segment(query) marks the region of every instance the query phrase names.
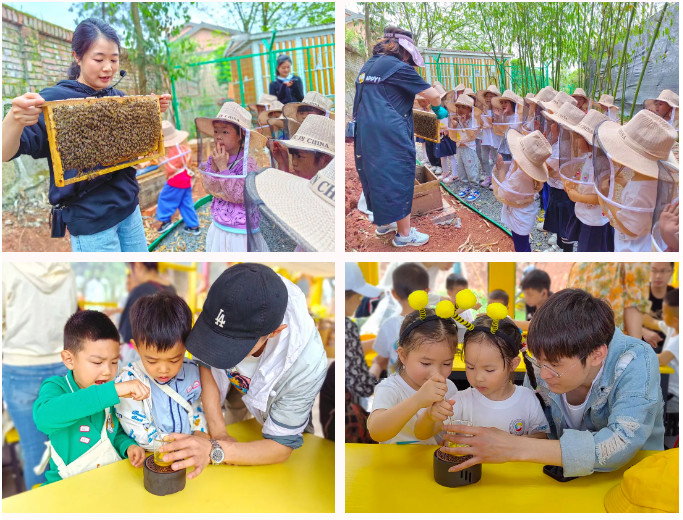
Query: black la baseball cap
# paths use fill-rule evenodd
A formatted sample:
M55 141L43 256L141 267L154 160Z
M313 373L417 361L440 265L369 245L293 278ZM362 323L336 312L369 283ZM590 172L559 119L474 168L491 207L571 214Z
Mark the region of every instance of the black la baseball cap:
M204 306L186 342L186 348L197 359L215 368L224 369L233 367L245 358L255 345L258 339L272 332L282 324L288 301L288 293L284 281L270 268L261 264L244 263L227 268L210 287Z

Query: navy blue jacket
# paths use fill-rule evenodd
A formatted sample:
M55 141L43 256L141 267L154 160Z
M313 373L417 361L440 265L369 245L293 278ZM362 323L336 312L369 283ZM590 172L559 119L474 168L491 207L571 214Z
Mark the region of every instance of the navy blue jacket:
M65 205L62 215L69 231L73 235L91 235L113 227L132 214L139 203L138 196L139 189L134 168L128 167L96 178L90 181L82 181L62 187L55 186L53 169L44 117L41 113L38 123L24 128L20 140L19 150L13 158L26 154L38 159L47 158L50 174L49 200L52 205L60 204ZM56 85L42 90L39 94L47 101L75 98L117 96L126 95L121 91L110 87L97 91L86 85L74 80L62 80ZM76 171L70 170L65 173L65 178L73 177Z
M287 87L284 81L277 79L271 82L269 88L269 94L277 96L278 100L282 103L285 104L293 102L302 102L304 95L304 90L302 81L300 77L294 75L292 78L293 83L291 87Z

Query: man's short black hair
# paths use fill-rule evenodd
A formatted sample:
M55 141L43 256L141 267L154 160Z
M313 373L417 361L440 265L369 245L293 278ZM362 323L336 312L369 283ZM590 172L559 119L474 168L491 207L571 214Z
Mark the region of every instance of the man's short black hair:
M170 350L176 344L181 341L184 345L192 327L192 313L186 302L179 296L162 291L155 294L142 297L133 304L130 311L130 319L133 339L138 347L142 346L154 348L158 351Z
M549 294L550 292L551 281L547 272L535 268L521 279L520 286L523 291L530 288L539 291L539 292L545 289Z
M580 289L564 289L552 295L535 313L530 323L528 335L528 347L536 358L541 357L552 363L564 358L579 357L584 365L588 355L603 344L609 345L615 332L614 314L609 304L605 301L594 297L587 292Z
M408 262L400 265L392 272L392 279L393 289L396 293L399 299L406 300L412 292L419 290L427 290L429 287L429 274L422 264Z
M501 289L495 289L489 293L488 298L489 301L494 300L500 302L507 307L509 304L509 296L507 292Z
M119 343L120 337L118 330L108 316L101 312L90 310L79 310L70 317L67 321L64 328L64 350L74 353L76 353L83 349L83 341L96 341L106 339L110 339Z
M468 289L468 280L461 275L454 273L448 275L446 281L446 285L447 291L451 291L457 286L463 286Z
M679 308L679 289L673 289L665 294L663 301L667 306L672 307Z

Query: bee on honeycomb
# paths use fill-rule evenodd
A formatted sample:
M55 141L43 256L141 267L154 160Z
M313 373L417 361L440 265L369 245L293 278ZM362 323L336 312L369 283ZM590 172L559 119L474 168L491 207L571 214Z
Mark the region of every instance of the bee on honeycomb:
M158 103L155 98L133 98L120 100L104 98L96 102L58 105L53 108L53 117L55 128L55 138L62 163L63 170L77 170L79 175L95 169L100 169L134 160L147 155L157 149L161 131Z

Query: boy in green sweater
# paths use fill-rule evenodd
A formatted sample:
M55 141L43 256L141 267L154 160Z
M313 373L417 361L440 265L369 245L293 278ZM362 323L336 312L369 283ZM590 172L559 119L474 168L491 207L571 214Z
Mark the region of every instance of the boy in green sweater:
M112 407L119 403L121 397L130 397L136 400L141 400L149 396L151 390L137 379L116 384L113 380L117 373L119 356L119 332L107 316L97 311L79 311L70 317L64 328L64 349L61 354L63 362L69 370L66 376L55 376L44 381L33 409L33 415L37 428L48 436L47 449L40 467L41 472L50 461L50 468L45 474L47 484L121 460L127 457L133 466L140 467L145 459L145 451L126 435L120 426Z

